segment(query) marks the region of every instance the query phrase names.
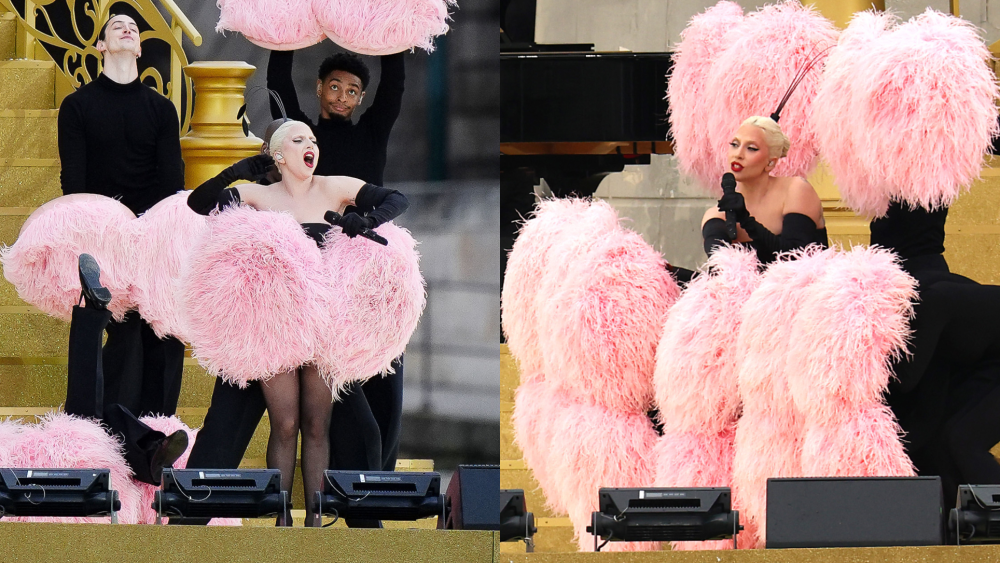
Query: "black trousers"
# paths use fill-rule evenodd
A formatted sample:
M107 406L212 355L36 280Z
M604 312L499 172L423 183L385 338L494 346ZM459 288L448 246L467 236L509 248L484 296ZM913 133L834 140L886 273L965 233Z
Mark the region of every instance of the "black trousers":
M330 469L388 470L394 470L398 454L402 412L403 360L402 356L393 362L394 373L385 377L375 377L360 385L353 385L333 407L330 430ZM232 469L238 467L266 408L260 385L254 382L244 389L218 379L215 384L211 403L188 460L187 468ZM348 527L378 527L378 521L347 519ZM206 519L186 519L175 523L190 524L206 524Z
M136 311L130 311L121 322L110 322L106 329L108 337L103 350L104 386L104 404L118 403L141 416L158 414L168 416L175 414L181 387L185 344L174 338L159 339L148 323Z
M83 307L74 307L71 322L68 357L66 412L73 415L100 420L124 443L125 459L133 471L137 480L155 485L160 484L152 479L150 467L151 457L159 444L166 436L162 433L152 429L138 420L126 406L113 403L105 403L105 375L103 369L102 336L111 318L111 312Z

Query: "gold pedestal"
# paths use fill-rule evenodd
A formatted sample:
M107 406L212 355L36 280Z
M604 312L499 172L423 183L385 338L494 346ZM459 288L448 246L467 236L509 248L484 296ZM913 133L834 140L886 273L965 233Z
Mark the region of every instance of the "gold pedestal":
M185 188L193 189L240 159L259 153L263 141L255 136L246 137L243 132L241 122L237 117L240 108L244 103L244 94L247 79L254 73L255 67L243 62L222 62L207 61L193 63L184 68L184 72L193 80L196 99L190 132L180 140L185 167Z

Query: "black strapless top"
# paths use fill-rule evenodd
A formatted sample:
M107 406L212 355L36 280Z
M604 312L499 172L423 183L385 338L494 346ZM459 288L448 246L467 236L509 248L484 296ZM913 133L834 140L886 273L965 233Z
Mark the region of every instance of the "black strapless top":
M301 223L300 225L306 234L315 241L318 246L323 246L325 236L332 226L327 223ZM223 209L228 206L233 205L239 205L242 201L239 193L236 188L227 188L220 193L219 200L219 209Z

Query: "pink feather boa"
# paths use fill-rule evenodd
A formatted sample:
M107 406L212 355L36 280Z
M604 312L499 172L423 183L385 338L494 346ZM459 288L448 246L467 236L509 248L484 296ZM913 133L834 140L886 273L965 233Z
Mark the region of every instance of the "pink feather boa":
M182 469L187 467L188 458L198 433L198 429L192 430L175 416L167 417L161 416L157 417L142 417L141 421L151 428L169 435L179 430L186 432L188 436L188 447L185 451L173 464L174 468ZM151 507L158 487L145 483L137 482L142 494L142 498L140 506L141 510L139 523L146 524L155 524L156 514ZM223 526L242 526L242 519L236 518L213 518L208 525ZM168 522L170 518L165 518L164 523Z
M387 222L375 230L389 241L388 246L382 246L361 237L349 238L336 228L327 234L322 254L325 268L324 290L317 297L326 298L328 322L317 326L314 362L333 390L334 396L349 383L363 380L389 371L392 360L401 355L414 331L426 303L426 297L415 241L406 229Z
M5 278L14 285L20 298L48 314L69 321L73 306L79 302L81 289L78 271L78 258L83 252L93 255L101 267L101 283L113 293L109 308L117 320L121 320L129 309L134 308L129 291L135 273L134 244L126 226L135 217L130 210L114 199L94 194L73 194L57 198L41 206L26 220L14 245L0 250Z
M319 249L290 214L254 210L241 205L210 217L203 243L187 265L181 277L181 300L185 316L185 332L191 339L193 354L207 371L243 387L251 380L265 379L299 366L313 358L316 327L327 326L329 313L314 296L324 291L324 267Z
M162 200L128 225L134 236L136 264L131 296L144 320L148 322L159 337L173 336L185 341L190 339L184 332L177 289L182 267L198 249L202 237L208 230L208 218L192 211L186 203L190 192L184 191Z
M292 50L304 48L319 42L326 36L345 49L367 55L386 55L416 48L431 52L434 48L433 39L448 32L449 7L455 7L457 0L216 0L221 14L215 31L220 32L228 30L241 33L254 44L271 50Z

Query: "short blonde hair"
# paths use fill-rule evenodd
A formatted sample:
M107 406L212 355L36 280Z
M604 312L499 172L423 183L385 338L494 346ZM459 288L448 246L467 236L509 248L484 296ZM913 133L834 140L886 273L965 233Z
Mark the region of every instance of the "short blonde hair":
M769 156L773 158L782 158L786 156L790 148L790 139L782 132L778 123L769 117L759 116L753 116L746 119L740 126L751 125L757 127L763 131L765 139L769 149Z
M283 145L284 140L292 126L299 124L305 125L307 127L309 126L301 121L289 120L282 124L272 133L268 147L268 154L273 157L276 152L280 152Z

